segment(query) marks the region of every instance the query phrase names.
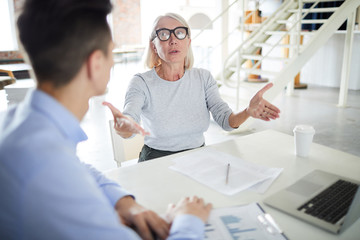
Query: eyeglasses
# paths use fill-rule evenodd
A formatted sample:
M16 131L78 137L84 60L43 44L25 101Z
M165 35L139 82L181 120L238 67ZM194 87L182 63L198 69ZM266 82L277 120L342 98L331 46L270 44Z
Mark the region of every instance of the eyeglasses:
M174 34L177 39L181 40L185 39L188 34L188 28L186 27L176 27L176 28L171 30L166 28L163 28L156 30L156 35L159 39L161 41L167 41L170 37L172 32Z

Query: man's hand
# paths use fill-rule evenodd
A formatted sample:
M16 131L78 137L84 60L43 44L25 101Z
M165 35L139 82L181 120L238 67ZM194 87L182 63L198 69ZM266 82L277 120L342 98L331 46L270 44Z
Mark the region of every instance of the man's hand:
M169 234L170 225L163 219L159 217L156 213L145 208L140 205L130 196L127 196L120 199L116 204L115 208L124 224L132 228L140 235L142 239L149 240L153 240L153 233L161 239L166 239Z
M212 208L212 204L208 203L209 204L205 204L203 199L195 196L191 198L187 197L181 200L175 205L176 204L171 204L169 205L166 217L169 222L172 222L175 218L176 216L184 214L189 214L194 215L198 217L205 222L206 222L209 216L210 212Z
M111 111L113 115L114 119L114 128L118 134L124 138L128 138L134 134L139 134L143 136L148 135L149 135L149 132L145 131L142 127L133 120L130 118L124 115L116 108L110 103L108 102L103 102L103 105L108 106Z

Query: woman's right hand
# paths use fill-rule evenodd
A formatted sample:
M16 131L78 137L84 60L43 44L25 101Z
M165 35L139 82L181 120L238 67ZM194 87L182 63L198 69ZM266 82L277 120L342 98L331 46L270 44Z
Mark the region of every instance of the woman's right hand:
M182 199L175 205L176 204L171 204L168 206L168 210L166 214L166 218L171 224L177 215L188 214L194 215L198 217L205 223L207 220L209 216L210 212L212 208L212 204L210 203L205 204L204 200L203 199L196 196L192 197L187 197L183 199Z
M124 138L128 138L134 134L139 134L143 136L148 135L150 135L150 133L146 131L138 124L135 121L128 117L124 115L116 108L110 103L108 102L103 102L103 105L108 106L111 111L113 115L114 119L114 128L118 134Z

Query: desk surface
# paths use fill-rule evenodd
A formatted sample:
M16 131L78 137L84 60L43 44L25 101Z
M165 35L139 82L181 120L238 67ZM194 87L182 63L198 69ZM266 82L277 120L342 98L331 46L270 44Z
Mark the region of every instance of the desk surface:
M206 147L210 147L228 153L246 160L271 167L280 167L285 169L264 194L259 194L247 191L241 192L233 196L226 196L168 168L172 163L171 159L188 153L184 152L131 166L111 170L106 173L108 177L115 180L135 195L138 202L146 207L155 211L160 214L165 213L168 203L176 203L181 197L196 195L204 198L206 202L211 202L215 207L233 206L253 202L259 202L274 218L290 239L359 239L360 233L360 219L356 222L346 231L340 235L334 235L290 216L266 205L262 204L262 200L273 193L288 186L314 169L320 169L355 179L360 181L360 158L349 154L314 143L308 158L300 158L294 155L294 140L292 136L271 130L267 130Z

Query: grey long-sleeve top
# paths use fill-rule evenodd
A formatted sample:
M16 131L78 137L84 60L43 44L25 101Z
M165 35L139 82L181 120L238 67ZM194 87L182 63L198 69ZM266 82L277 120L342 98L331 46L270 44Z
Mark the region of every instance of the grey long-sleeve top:
M150 147L160 150L173 151L177 151L199 147L204 143L204 132L208 129L210 121L210 111L215 121L225 130L230 131L234 129L229 125L229 117L232 112L228 105L221 99L216 82L208 70L194 68L186 70L182 78L176 81L168 81L161 79L153 69L144 73L135 75L129 85L126 95L123 113L131 117L138 123L142 121L144 129L150 132L150 136L145 136L144 143Z

